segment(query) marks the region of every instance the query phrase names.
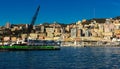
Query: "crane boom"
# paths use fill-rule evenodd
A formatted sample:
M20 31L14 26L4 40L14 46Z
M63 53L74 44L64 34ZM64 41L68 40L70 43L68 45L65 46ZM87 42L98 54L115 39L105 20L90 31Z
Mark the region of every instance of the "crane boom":
M34 25L37 18L40 7L40 5L39 5L32 19L31 23L28 28L28 33L30 33L33 27L33 25Z
M40 7L39 5L38 7L35 14L34 14L33 18L31 22L31 25L34 25L35 22L38 15L38 14Z

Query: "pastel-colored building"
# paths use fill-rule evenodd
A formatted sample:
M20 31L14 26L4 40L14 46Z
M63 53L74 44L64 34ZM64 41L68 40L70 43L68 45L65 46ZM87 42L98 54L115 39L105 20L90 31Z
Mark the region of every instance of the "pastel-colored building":
M76 32L77 34L77 29L76 28L72 28L71 31L71 36L72 38L76 38L77 36Z

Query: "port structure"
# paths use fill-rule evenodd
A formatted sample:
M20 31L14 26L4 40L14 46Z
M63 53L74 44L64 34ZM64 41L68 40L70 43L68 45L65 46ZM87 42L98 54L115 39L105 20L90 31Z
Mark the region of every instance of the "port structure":
M27 32L28 36L30 34L32 29L33 29L33 25L34 25L38 15L40 9L40 5L39 5L34 15L30 24L29 26L28 24L28 34Z

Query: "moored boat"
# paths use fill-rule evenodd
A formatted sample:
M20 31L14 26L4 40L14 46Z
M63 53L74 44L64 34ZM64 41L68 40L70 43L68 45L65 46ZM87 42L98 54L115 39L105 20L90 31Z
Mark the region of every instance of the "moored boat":
M29 40L25 43L27 44L20 44L22 43L16 44L11 44L3 46L0 46L0 50L60 50L60 41L55 41L51 40L47 41L49 40Z

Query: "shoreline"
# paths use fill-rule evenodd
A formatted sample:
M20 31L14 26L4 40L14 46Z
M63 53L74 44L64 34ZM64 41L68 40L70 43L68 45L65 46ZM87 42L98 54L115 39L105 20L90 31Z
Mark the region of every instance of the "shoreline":
M64 47L79 47L83 48L90 47L119 47L120 49L120 46L61 46L61 48Z
M67 47L71 46L76 47L120 47L120 42L105 42L107 43L101 42L93 42L95 43L89 42L78 42L75 44L72 42L64 42L60 44L62 45L60 46Z

